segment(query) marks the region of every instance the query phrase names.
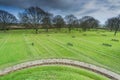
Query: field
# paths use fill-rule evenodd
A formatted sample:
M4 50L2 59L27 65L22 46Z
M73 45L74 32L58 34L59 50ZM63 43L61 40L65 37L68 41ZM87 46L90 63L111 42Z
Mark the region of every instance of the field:
M71 67L63 66L59 66L53 65L55 66L47 66L35 67L31 68L16 72L13 73L5 76L4 77L0 77L0 80L12 80L10 79L15 80L80 80L78 79L85 80L109 80L109 79L94 73L89 71L85 71L87 70Z
M42 32L38 34L34 34L32 30L14 30L3 33L5 32L0 32L0 69L23 62L31 60L43 59L52 58L64 58L76 60L85 62L89 63L102 67L106 68L119 74L120 74L120 37L120 33L118 33L116 37L113 36L113 32L109 32L104 30L100 30L96 31L92 30L91 31L83 32L74 31L70 33L66 33L65 31L61 32L51 32L53 31L46 33L47 32ZM19 72L17 73L10 74L12 75L21 74L21 72ZM112 41L112 39L114 39L119 40L119 41ZM57 74L62 76L61 72ZM77 74L74 74L78 79ZM65 73L66 77L67 76L69 75ZM110 44L108 45L103 45L105 44ZM49 69L49 68L50 67L46 68ZM34 73L37 74L37 72ZM19 80L19 79L20 78L16 79Z

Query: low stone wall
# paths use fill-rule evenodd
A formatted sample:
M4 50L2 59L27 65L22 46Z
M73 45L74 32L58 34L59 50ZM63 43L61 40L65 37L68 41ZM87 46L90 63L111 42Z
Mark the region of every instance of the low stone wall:
M0 76L2 76L12 72L26 68L33 67L33 66L48 65L55 64L64 65L68 65L78 67L84 68L88 70L90 70L97 73L101 74L113 80L120 80L120 75L118 74L103 68L95 66L95 65L90 64L83 62L73 60L65 59L41 59L43 60L38 60L26 62L19 64L18 64L14 66L9 67L2 70L0 70Z

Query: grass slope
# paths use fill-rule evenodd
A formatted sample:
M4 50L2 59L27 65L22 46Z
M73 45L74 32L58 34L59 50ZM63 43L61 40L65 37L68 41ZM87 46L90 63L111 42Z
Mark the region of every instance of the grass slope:
M117 42L111 41L111 39L117 39L120 41L120 34L118 33L119 34L115 37L113 36L113 32L109 32L100 30L96 31L78 32L77 31L70 33L57 33L51 32L47 33L33 34L31 30L26 31L24 30L15 30L13 31L9 31L5 33L1 32L0 33L0 68L6 67L12 65L22 62L30 60L42 59L49 58L66 58L73 59L86 62L104 67L113 71L120 73L120 42ZM113 46L111 47L110 47L102 45L104 43L110 44ZM31 44L34 43L34 46ZM72 44L73 45L68 45L68 44Z
M71 67L65 66L57 66L53 65L55 66L47 66L35 67L27 69L22 70L20 71L14 72L5 76L1 77L0 76L0 80L109 80L109 79L97 74L83 69Z

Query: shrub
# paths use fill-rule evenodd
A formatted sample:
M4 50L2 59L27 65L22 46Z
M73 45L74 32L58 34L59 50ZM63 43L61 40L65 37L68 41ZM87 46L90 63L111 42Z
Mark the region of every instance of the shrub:
M72 38L75 38L75 36L72 36Z
M102 34L102 36L108 36L106 34Z
M109 47L113 47L112 46L111 44L103 43L102 45Z
M103 30L100 32L104 33L107 32Z
M25 36L27 36L26 34Z
M73 44L71 43L67 43L68 46L73 46Z
M51 35L46 35L49 36Z
M119 40L115 39L113 39L110 41L119 42Z
M32 46L34 46L34 43L31 43Z
M82 32L82 30L77 30L80 32Z
M99 34L101 33L97 31L96 33Z
M83 34L83 36L87 36L87 34Z
M67 33L67 31L64 32Z

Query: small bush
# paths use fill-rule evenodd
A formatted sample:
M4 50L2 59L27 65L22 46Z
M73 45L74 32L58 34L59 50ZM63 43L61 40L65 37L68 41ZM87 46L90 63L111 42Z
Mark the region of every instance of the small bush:
M95 32L98 34L100 34L100 32Z
M83 36L87 36L87 34L83 34Z
M75 38L75 36L72 36L72 38Z
M101 30L103 31L100 32L105 33L106 31Z
M67 43L68 46L73 46L73 44L71 43Z
M77 30L80 32L82 32L82 30Z
M34 43L31 43L32 46L34 46Z
M102 34L102 36L108 36L106 34Z
M67 31L64 32L67 33Z
M25 36L27 36L26 34Z
M103 43L102 45L109 47L113 47L112 46L111 44Z
M119 40L115 39L113 39L110 41L119 42Z
M49 36L51 35L46 35Z

